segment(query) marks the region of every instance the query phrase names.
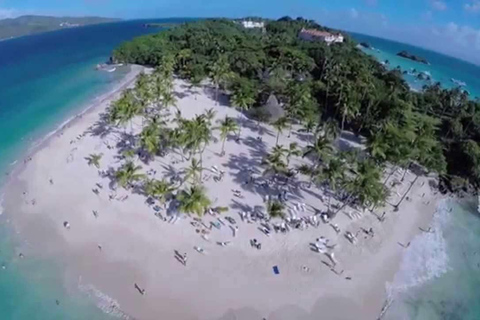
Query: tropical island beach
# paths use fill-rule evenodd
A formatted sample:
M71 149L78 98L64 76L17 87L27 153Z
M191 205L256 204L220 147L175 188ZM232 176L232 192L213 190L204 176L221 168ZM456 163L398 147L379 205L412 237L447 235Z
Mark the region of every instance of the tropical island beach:
M297 33L304 28L323 29L312 21L282 19L267 22L266 31L248 30L229 20L210 20L191 23L128 43L114 53L116 61L131 64L132 70L113 93L59 130L15 168L4 188L4 208L15 208L14 229L27 239L31 249L44 257L58 259L64 268L66 286L98 297L106 295L114 300L97 301L104 311L128 319L353 319L380 319L391 301L385 285L391 281L412 238L420 232L436 232L429 226L439 200L447 196L441 192L472 189L476 179L455 167L460 157L449 161L439 117L453 117L447 107L428 104L433 110L423 110L421 101L430 101L447 90L432 87L424 93L411 93L396 71L389 71L356 48L350 38L343 43L296 41ZM269 41L262 49L248 57L248 42ZM137 41L144 41L158 50L145 55ZM218 52L203 55L197 46L202 37L205 51L215 47ZM456 133L447 129L450 144ZM225 40L237 38L236 45ZM368 80L373 86L360 86ZM465 93L453 90L461 98Z

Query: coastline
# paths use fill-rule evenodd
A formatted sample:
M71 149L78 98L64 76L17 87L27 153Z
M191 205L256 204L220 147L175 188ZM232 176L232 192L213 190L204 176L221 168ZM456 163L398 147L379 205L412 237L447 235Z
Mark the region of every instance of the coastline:
M392 280L400 265L404 250L397 242L408 243L419 233L418 226L426 227L430 223L439 197L429 193L425 198L418 196L423 190L426 194L430 190L419 186L423 181L428 188L428 179L419 179L418 186L411 190L412 202L405 201L399 213L389 212L386 221L380 224L374 215L364 213L361 218L350 220L345 216L337 217L339 224L351 230L373 224L376 234L374 239L359 239L358 245L353 246L326 225L319 229L265 239L266 247L263 252L252 252L246 244L224 250L212 247L208 260L193 256L194 267L182 269L171 257L172 242L188 251L198 240L183 220L176 225L163 224L146 208L138 195L131 196L133 201L111 207L107 199L94 200L89 186L98 179L86 166L83 157L93 150L107 152L98 137L76 143L77 147L69 146L68 141L84 132L115 97L133 82L135 74L131 71L118 87L103 96L95 103L67 121L31 149L27 157L32 157L32 163L17 163L8 180L9 187L6 208L16 208L22 203L14 222L21 235L26 234L33 242L37 242L42 255L58 258L65 264L65 285L75 291L80 276L99 290L118 300L118 308L140 319L155 319L159 312L174 319L254 319L264 317L268 319L315 319L320 314L332 319L343 319L354 316L366 319L378 316L385 299L385 284ZM321 260L308 249L308 245L319 233L335 239L342 249L338 257L352 281L343 279L321 264ZM48 187L48 175L55 171L54 165L63 168L65 160L55 162L56 153L73 153L72 149L79 147L81 156L72 160L78 172L70 177L75 184L62 185L55 192L63 190L67 193L58 193L58 199L40 190ZM184 112L199 113L213 101L202 93L198 100L188 97L181 99L180 106ZM22 194L27 189L29 194L41 194L45 202L33 208ZM280 263L286 276L282 280L271 278L271 272L264 267ZM156 284L149 287L147 297L141 297L130 287L136 282ZM93 202L102 210L101 219L93 219L88 213ZM239 116L234 109L216 106L218 113ZM74 228L67 233L61 225L66 216ZM254 234L255 228L241 225L247 234ZM305 274L300 264L307 265L312 270ZM106 250L99 252L96 246L100 242ZM241 162L243 148L236 155ZM185 303L191 304L191 310L185 310ZM219 195L225 195L221 189L215 188ZM55 188L61 177L55 177ZM71 193L65 191L66 186L73 189ZM187 292L181 290L186 287L193 288ZM54 161L47 168L48 159ZM81 217L75 216L82 212L86 215ZM200 292L205 292L205 296L199 297ZM256 301L263 296L265 301ZM414 177L409 173L407 180ZM166 274L159 274L157 268Z
M20 161L24 164L27 159L42 149L52 139L58 134L72 126L85 115L91 112L95 112L99 108L106 108L108 103L114 100L128 87L135 81L137 75L145 69L143 67L136 65L128 65L129 71L111 88L106 92L97 96L82 104L78 110L54 127L55 128L33 141L29 141L29 145L24 147L22 151L16 156L14 161L8 165L12 168L4 172L7 177L8 178L0 180L0 190L4 188L2 187L9 182L11 176L16 174L22 167Z

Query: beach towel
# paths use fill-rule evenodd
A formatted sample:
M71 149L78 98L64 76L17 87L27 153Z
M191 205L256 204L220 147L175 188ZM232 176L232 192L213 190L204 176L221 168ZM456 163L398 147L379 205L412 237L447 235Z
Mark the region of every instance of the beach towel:
M278 275L279 274L279 270L278 266L273 266L273 270L274 274Z

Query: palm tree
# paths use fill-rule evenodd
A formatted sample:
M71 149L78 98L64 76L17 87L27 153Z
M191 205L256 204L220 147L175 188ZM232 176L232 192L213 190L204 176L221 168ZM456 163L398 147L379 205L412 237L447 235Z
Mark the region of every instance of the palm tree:
M204 115L206 120L211 124L212 121L215 117L217 112L213 109L215 108L209 108L211 109L207 109Z
M304 152L303 157L307 157L312 156L314 157L314 163L318 163L318 164L322 161L326 161L333 151L333 148L330 142L326 137L322 136L316 140L314 144L310 145L307 146L305 151Z
M288 128L288 120L286 117L282 117L273 123L273 127L277 130L276 143L277 146L280 134L286 129Z
M135 165L132 161L128 161L118 169L115 173L115 177L117 181L120 186L126 189L131 186L132 183L140 180L144 178L146 176L143 174L137 172L143 167L139 166L135 166Z
M177 195L176 199L178 200L179 204L178 211L185 213L195 213L199 216L202 216L211 204L210 200L205 193L205 189L201 186L193 186L188 189L183 190Z
M341 186L345 181L345 176L346 166L343 160L339 158L330 158L319 174L318 178L327 182L326 186L328 186L331 191L336 192L337 188ZM330 207L332 192L324 191L329 194L328 201L328 206L327 211L330 212Z
M310 188L311 187L313 183L314 177L318 177L320 175L320 171L317 167L316 165L312 166L311 166L304 164L299 166L298 165L297 169L300 173L309 177L309 183L308 188Z
M221 85L225 83L229 79L231 78L231 74L228 61L226 55L220 55L216 62L211 66L210 75L215 86L215 100L218 105L218 93Z
M159 151L160 145L160 129L157 122L153 121L144 127L140 135L140 143L142 147L147 151L149 155L155 155Z
M345 186L350 195L344 205L340 210L346 205L350 204L352 199L356 198L363 207L373 206L374 207L384 202L387 196L387 192L380 180L381 176L381 171L378 165L374 163L371 159L366 159L359 162L354 177L346 182Z
M162 100L164 107L168 109L171 106L177 108L178 111L178 109L176 104L177 102L177 100L172 92L164 92L162 98Z
M190 49L182 49L177 53L177 57L175 57L179 60L181 68L183 69L185 67L186 63L186 61L190 58L192 54L192 50Z
M267 211L270 217L273 218L284 218L285 214L284 212L285 206L281 203L275 200L276 201L269 201L267 205Z
M255 102L255 98L254 93L253 91L243 87L240 87L236 89L231 98L231 102L233 106L238 108L239 109L244 112L248 111Z
M218 128L220 131L220 136L222 140L222 147L221 156L225 156L225 142L229 134L233 132L238 131L238 125L233 118L226 116L225 118L221 123L220 127Z
M243 116L246 117L246 113L252 106L255 102L255 93L251 88L244 86L239 86L235 91L232 96L231 99L231 103L234 107L238 108ZM238 132L239 137L241 133L241 131L240 133L241 127L239 131Z
M202 174L203 169L201 165L201 162L196 159L197 158L192 158L191 163L189 167L185 169L185 181L190 180L188 179L192 178L192 183L196 183L200 182Z
M323 131L324 135L327 139L331 141L335 141L338 137L340 133L340 128L338 127L338 123L335 119L331 118L330 117L323 125Z
M280 174L287 173L287 167L285 163L282 159L285 151L284 147L278 146L273 149L271 153L266 156L262 161L261 165L265 167L263 175L268 175L273 174L273 178L275 178Z
M302 154L298 147L298 143L295 142L291 142L287 150L286 151L287 168L289 164L291 156L299 156Z
M109 111L109 117L110 121L116 125L124 125L132 120L135 116L141 112L141 108L137 102L132 89L126 89L123 93L120 99L113 102Z
M200 88L204 77L203 75L196 74L191 77L190 82L192 89L195 88ZM196 89L194 93L195 99L196 101L197 99L197 91Z
M100 161L103 155L102 153L98 154L91 154L87 157L84 159L86 159L89 166L93 165L97 168L100 168Z
M151 85L151 81L150 76L142 72L137 78L137 80L135 86L135 93L139 100L139 103L144 107L145 107L150 103L153 98L153 94Z
M145 182L144 187L145 193L149 196L158 200L162 203L166 203L165 202L169 196L175 189L175 187L170 183L164 179L160 180L150 179Z

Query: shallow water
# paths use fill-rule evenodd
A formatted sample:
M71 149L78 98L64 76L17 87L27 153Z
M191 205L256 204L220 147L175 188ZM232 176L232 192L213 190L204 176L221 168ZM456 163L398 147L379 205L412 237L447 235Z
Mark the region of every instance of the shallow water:
M112 50L122 42L137 36L158 30L141 26L146 21L130 21L124 22L68 29L59 31L9 40L0 42L0 172L11 171L15 163L23 164L21 157L36 142L76 113L96 97L110 90L127 72L129 68L122 68L112 73L95 71L96 64L106 62ZM4 265L5 269L0 269L0 320L42 320L85 319L98 320L107 318L106 312L120 318L125 318L110 306L115 303L93 288L88 286L86 290L78 290L74 280L68 281L76 288L66 288L61 264L55 261L46 260L31 252L29 244L23 241L21 235L17 235L9 220L16 212L4 212L0 217L0 264ZM22 259L18 256L21 251L26 256ZM84 288L89 285L80 283Z
M448 200L440 204L431 226L435 233L423 233L416 237L404 256L401 267L392 284L387 286L394 301L384 319L452 319L475 320L480 319L480 294L478 290L480 283L480 216L477 211L477 199L468 200Z

